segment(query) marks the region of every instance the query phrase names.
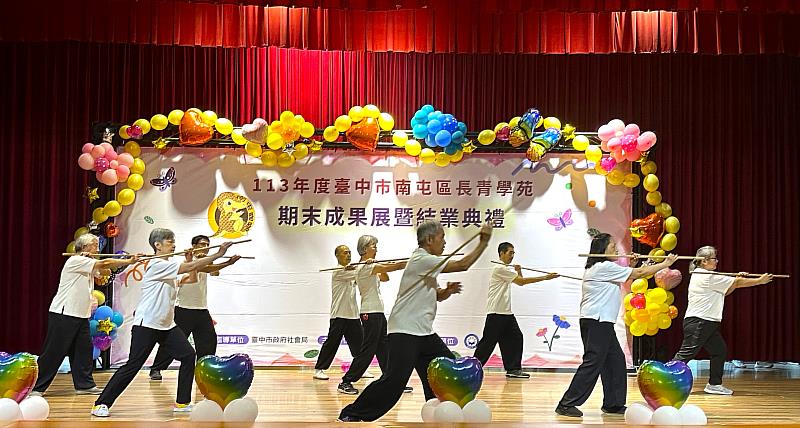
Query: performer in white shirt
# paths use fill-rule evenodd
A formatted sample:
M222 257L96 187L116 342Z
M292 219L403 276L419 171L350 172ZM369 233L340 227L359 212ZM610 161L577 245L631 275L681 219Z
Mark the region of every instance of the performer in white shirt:
M482 337L478 343L474 353L475 358L479 359L485 365L499 342L504 367L506 371L506 377L513 378L530 378L529 374L522 371L523 335L511 307L511 283L521 286L547 280L558 278L558 274L553 273L538 277L525 278L522 274L521 265L510 265L514 258L515 252L513 245L507 242L503 242L498 247L499 259L507 266L497 266L493 269L489 283L487 309L487 315Z
M137 261L139 255L118 259L111 258L99 260L90 255L98 253L98 237L92 234L83 234L75 242L76 252L81 253L67 259L62 269L58 289L49 308L47 333L42 352L38 359L39 374L31 395L42 395L53 381L65 356L69 356L73 384L77 394L100 394L102 390L97 388L92 376L92 346L89 329L89 319L91 315L91 302L95 275L110 273L105 271L126 266Z
M169 355L181 362L178 380L177 397L173 412L192 412L191 397L195 363L195 353L183 332L174 323L174 311L178 286L178 276L205 267L224 255L232 243L228 242L222 244L215 254L190 262L171 262L168 256L147 261L141 285L142 296L134 313L129 359L110 379L105 389L95 402L90 414L100 417L108 417L110 407L130 383L141 368L157 343L166 350ZM173 253L175 249L175 235L171 230L158 228L151 231L149 241L157 256Z
M705 348L710 356L710 376L704 391L709 394L730 395L734 392L722 385L723 370L727 352L726 344L719 331L722 318L725 297L737 289L766 284L772 281L772 275L764 274L757 278L733 277L713 274L717 267L718 261L716 248L709 246L705 246L698 249L695 257L702 257L702 260L693 260L690 265L691 276L688 288L688 305L683 323L683 343L673 359L686 362L694 358L701 348ZM743 271L742 276L747 275Z

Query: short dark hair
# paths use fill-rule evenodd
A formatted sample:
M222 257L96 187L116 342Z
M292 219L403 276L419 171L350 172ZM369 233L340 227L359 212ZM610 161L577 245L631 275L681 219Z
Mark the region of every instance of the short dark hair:
M590 254L604 254L608 246L612 239L611 235L606 233L600 233L593 237L590 247ZM591 268L595 264L608 260L608 257L589 257L585 266L586 269Z
M500 255L505 252L508 251L509 248L513 248L513 246L511 243L507 242L502 242L498 247L498 255Z
M193 245L194 245L201 243L199 242L204 240L210 243L210 239L208 236L204 235L197 235L192 238L191 243Z

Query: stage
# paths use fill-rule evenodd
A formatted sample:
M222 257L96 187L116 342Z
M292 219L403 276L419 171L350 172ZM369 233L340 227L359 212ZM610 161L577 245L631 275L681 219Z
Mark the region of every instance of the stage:
M702 369L688 402L702 408L708 416L709 424L728 425L800 424L800 365L778 365L771 369L734 369L726 363L725 385L734 390L733 396L710 395L702 392L708 373ZM603 415L600 410L602 390L599 382L589 401L580 408L586 413L582 420L558 416L552 411L571 380L572 372L535 371L529 380L506 379L503 371L488 371L478 398L487 402L493 411L493 421L511 426L533 426L567 424L624 424L624 417ZM354 400L355 396L341 394L335 391L341 374L337 368L329 370L330 381L312 380L313 369L261 369L256 371L248 396L257 400L260 410L256 426L286 426L293 422L296 426L312 427L333 425L340 409ZM171 422L188 427L188 415L174 416L171 410L176 388L177 370L163 371L164 378L161 382L150 381L146 371L141 371L131 385L112 408L110 419L92 418L89 413L95 396L77 396L72 393L71 376L60 374L44 396L50 404L50 417L47 427L84 427L91 421L125 422L117 427L152 426L152 422ZM415 389L413 393L404 395L394 409L374 424L380 426L436 426L422 423L419 411L425 400L418 377L413 374L410 383ZM635 376L628 377L628 404L643 400L637 387ZM112 372L101 372L95 377L100 387L105 385ZM33 421L8 426L29 427L42 425ZM360 390L373 379L357 381L354 386ZM203 399L195 385L195 402ZM379 375L379 368L373 367L371 371Z

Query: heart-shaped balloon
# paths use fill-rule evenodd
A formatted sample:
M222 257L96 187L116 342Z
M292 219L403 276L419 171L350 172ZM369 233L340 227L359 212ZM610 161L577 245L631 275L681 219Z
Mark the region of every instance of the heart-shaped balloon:
M27 352L12 354L0 353L0 398L9 398L14 400L18 403L22 401L34 387L38 374L38 365L35 357Z
M432 390L438 399L442 401L451 401L456 403L462 408L469 402L473 400L480 389L483 378L483 370L480 361L473 357L465 357L454 360L446 357L439 357L432 360L428 367L428 381Z
M377 120L368 116L359 122L352 124L350 128L346 131L346 139L355 146L366 151L374 151L377 145L380 131L379 125Z
M262 145L266 144L266 140L268 128L268 123L263 118L257 118L250 124L246 124L242 126L242 136L246 139L256 144Z
M637 377L640 392L650 406L654 409L664 406L679 408L685 403L692 389L693 378L690 368L682 361L671 361L665 364L657 361L646 361L640 366Z
M664 219L658 213L653 213L642 219L636 219L631 222L630 227L631 235L643 244L653 247L657 247L663 232L663 227Z
M181 120L179 128L179 140L181 145L192 146L202 145L213 137L214 130L213 126L205 123L201 112L197 109L192 108L186 111Z
M223 409L233 400L244 397L247 393L252 383L254 375L253 363L249 355L240 353L224 357L210 355L199 359L195 368L195 379L200 391L206 398L215 402Z
M654 276L655 282L657 286L666 290L670 290L678 285L682 280L682 275L680 270L666 268L657 272Z

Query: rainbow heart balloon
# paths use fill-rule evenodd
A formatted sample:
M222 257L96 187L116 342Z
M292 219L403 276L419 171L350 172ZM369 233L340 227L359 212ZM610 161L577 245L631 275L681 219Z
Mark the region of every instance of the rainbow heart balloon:
M692 389L693 378L690 368L682 361L671 361L665 364L657 361L645 361L639 368L637 379L641 394L653 409L663 406L681 407L687 399Z
M453 401L463 408L466 404L474 399L482 384L483 376L483 370L480 361L473 357L465 357L454 360L446 357L437 357L429 363L427 375L429 384L436 397L442 401Z
M254 375L253 363L248 354L234 354L226 357L212 356L205 356L198 360L195 369L195 379L200 391L206 398L215 402L223 409L233 400L244 397L247 393L252 383Z
M24 353L8 354L0 351L0 398L9 398L14 400L18 403L22 401L34 387L38 374L38 365L35 357L28 353Z

